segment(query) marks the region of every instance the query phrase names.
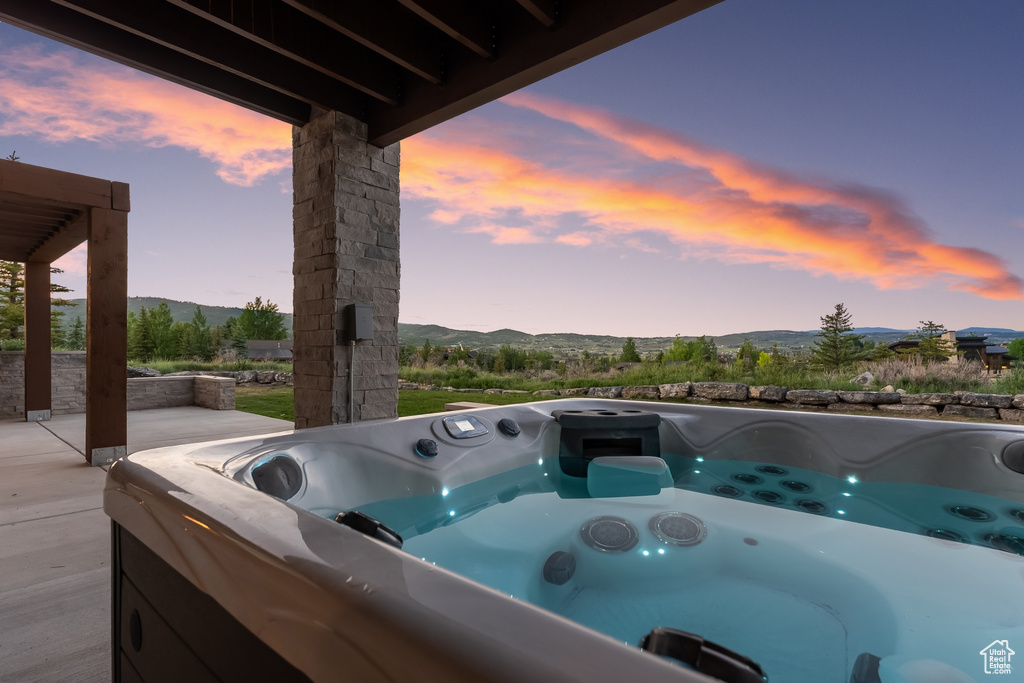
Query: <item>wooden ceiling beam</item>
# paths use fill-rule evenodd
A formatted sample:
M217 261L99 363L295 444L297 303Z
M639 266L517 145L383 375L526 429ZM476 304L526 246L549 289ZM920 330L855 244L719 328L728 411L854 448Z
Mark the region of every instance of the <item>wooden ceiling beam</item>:
M11 220L5 220L0 216L0 233L3 236L15 236L35 240L42 238L47 238L56 233L56 227L51 226L47 229L28 228L21 223Z
M495 27L493 21L488 21L476 11L477 3L472 1L457 3L446 0L397 0L404 6L435 27L485 59L495 59Z
M431 33L434 29L406 12L396 12L398 5L377 0L373 2L351 2L339 3L334 0L281 0L286 4L307 15L314 20L374 51L416 75L435 85L442 83L442 49L440 43Z
M559 29L551 31L531 21L503 27L500 56L492 62L476 59L453 60L445 87L439 89L417 81L410 82L402 105L386 108L369 103L367 119L370 142L375 145L386 146L471 110L713 5L722 0L561 0ZM401 0L405 5L413 0Z
M37 231L55 228L65 223L65 220L60 220L44 219L37 217L29 217L14 215L0 211L0 226L9 226L13 229L26 232L31 231Z
M337 33L288 5L267 0L168 0L174 5L222 28L314 70L358 89L366 94L391 104L398 102L402 74L394 63L345 36Z
M87 214L83 213L61 230L37 246L28 254L27 261L41 261L51 263L80 245L88 239L88 219Z
M3 0L0 4L0 20L10 24L139 70L171 81L295 125L303 125L310 120L311 108L309 103L252 81L77 12L55 4L38 0ZM358 106L339 110L358 117L364 107Z
M516 0L525 9L546 28L551 29L556 27L558 23L558 13L557 0Z
M120 0L51 0L61 5L153 42L311 104L341 111L362 108L355 104L361 97L348 86L274 52L161 0L133 0L127 3ZM392 104L395 98L383 100Z

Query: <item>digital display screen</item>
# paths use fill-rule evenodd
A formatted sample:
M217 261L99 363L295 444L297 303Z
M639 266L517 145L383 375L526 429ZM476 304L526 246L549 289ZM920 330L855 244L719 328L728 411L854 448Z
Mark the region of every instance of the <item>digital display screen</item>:
M472 415L452 417L443 418L442 422L448 435L456 439L465 439L477 437L488 434L489 432L482 422Z

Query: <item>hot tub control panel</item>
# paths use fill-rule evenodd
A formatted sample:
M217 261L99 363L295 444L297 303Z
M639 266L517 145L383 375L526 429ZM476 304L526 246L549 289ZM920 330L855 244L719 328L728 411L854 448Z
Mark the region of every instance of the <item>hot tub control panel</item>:
M478 418L472 415L459 415L461 416L446 417L442 419L443 426L448 435L455 439L469 439L487 435L489 431Z

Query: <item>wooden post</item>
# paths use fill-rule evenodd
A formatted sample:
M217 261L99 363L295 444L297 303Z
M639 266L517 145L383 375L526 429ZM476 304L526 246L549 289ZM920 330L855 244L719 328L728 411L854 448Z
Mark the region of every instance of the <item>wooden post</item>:
M91 208L88 217L88 267L86 333L87 370L86 375L86 458L93 465L104 465L126 455L127 387L126 375L127 353L127 211Z
M25 297L24 302L25 322L25 421L45 421L51 418L51 370L50 287L50 264L46 262L27 262L25 269Z

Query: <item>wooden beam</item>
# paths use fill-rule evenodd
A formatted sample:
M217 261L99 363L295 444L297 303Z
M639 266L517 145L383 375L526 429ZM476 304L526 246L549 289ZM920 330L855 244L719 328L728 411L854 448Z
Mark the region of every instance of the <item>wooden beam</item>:
M476 2L454 3L447 0L397 0L403 5L426 21L480 56L489 60L495 58L495 28L493 23L476 12Z
M27 263L25 270L25 360L25 421L43 421L51 419L51 368L50 263Z
M361 44L433 84L440 84L443 78L441 45L430 35L433 28L411 16L394 11L387 5L377 2L353 2L339 3L334 0L281 0L286 4L308 15L313 19Z
M84 211L82 214L33 249L28 255L27 260L40 261L51 263L80 245L88 239L88 214Z
M87 206L110 206L110 182L104 180L12 161L0 160L0 198L5 194L13 195L14 199L23 198L28 204L39 205L50 203L65 207L81 208Z
M374 70L359 71L360 79L336 80L236 34L162 0L134 0L128 4L120 0L52 0L59 4L158 44L307 102L333 110L351 106L357 90L389 104L397 103L398 85Z
M523 22L507 35L502 34L500 58L490 62L474 59L453 60L448 71L449 76L443 88L430 87L422 82L410 81L402 106L382 107L369 102L366 120L368 124L369 142L377 146L384 147L529 85L544 78L720 2L722 0L562 0L559 30L551 31L532 22ZM411 0L400 0L408 5Z
M88 266L86 326L86 460L94 465L102 465L126 455L127 365L127 212L108 209L90 209L88 213Z
M4 22L145 72L171 81L295 125L303 125L310 120L310 104L150 41L59 5L38 0L1 0L0 5L0 19ZM338 110L353 116L359 116L363 109L361 101L358 106Z
M347 83L376 98L392 104L397 103L402 75L395 64L344 35L339 34L287 4L280 4L273 0L221 0L213 4L208 0L168 0L171 4L266 48L339 81Z
M546 28L554 28L558 22L558 12L556 0L516 0L524 8Z

